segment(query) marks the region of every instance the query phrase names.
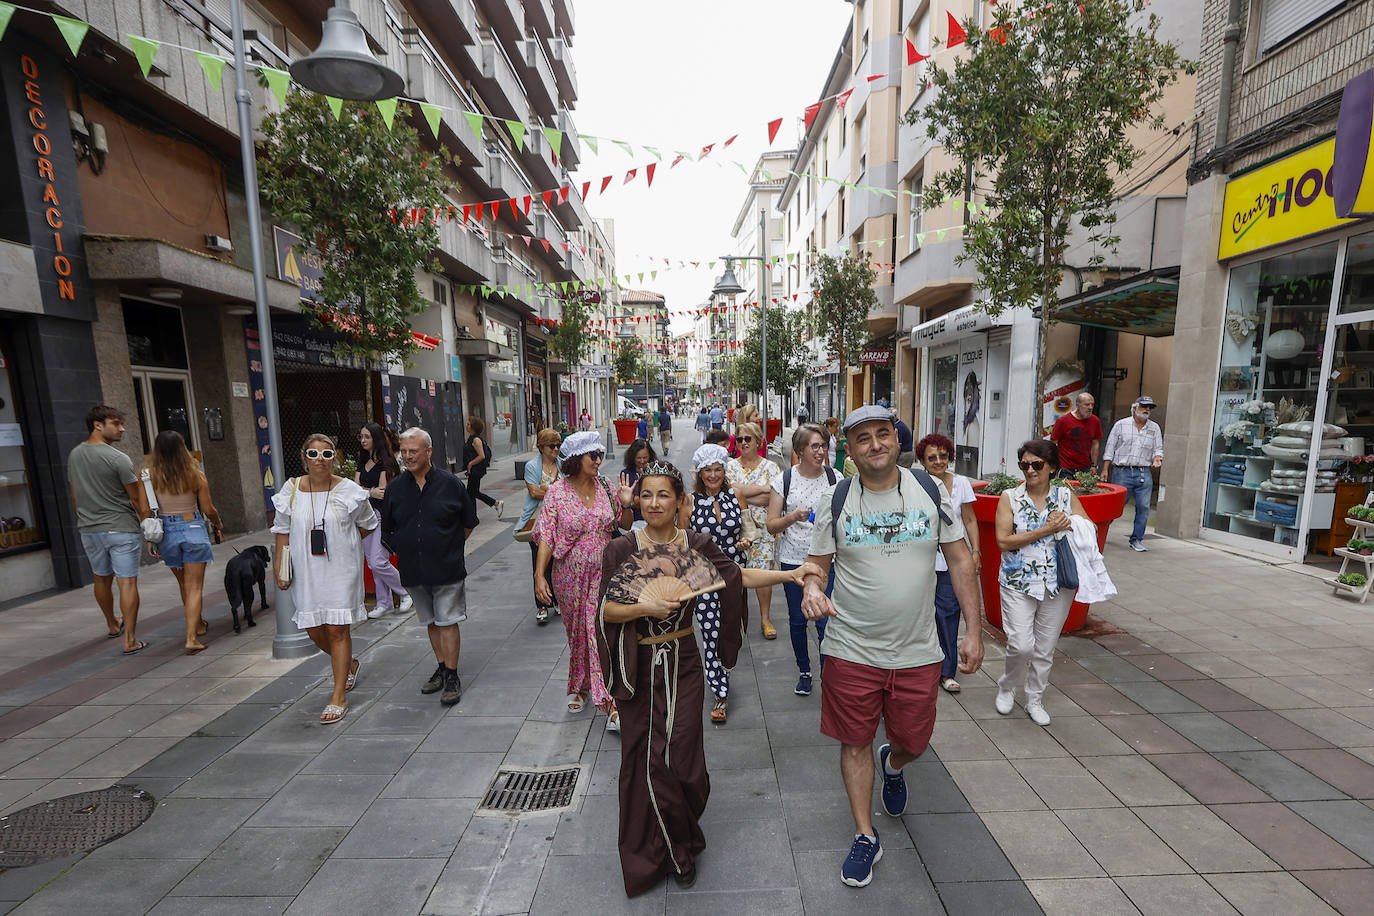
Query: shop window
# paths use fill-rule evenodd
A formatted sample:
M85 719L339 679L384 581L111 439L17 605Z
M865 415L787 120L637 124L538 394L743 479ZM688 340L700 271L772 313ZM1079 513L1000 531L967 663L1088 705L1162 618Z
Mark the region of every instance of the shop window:
M7 354L0 353L0 556L42 545L45 541L36 510L36 494L24 425L20 422L13 384L13 362Z
M953 441L956 435L955 431L958 423L960 399L956 395L956 388L958 381L959 354L955 352L942 356L936 356L933 361L933 396L931 401L933 414L929 427L934 433L946 436Z
M189 365L180 309L137 300L124 299L122 303L125 331L131 366L189 369Z
M910 208L908 236L909 240L909 251L914 252L920 249L921 245L920 235L923 230L924 182L923 174L915 176L911 181L909 204Z

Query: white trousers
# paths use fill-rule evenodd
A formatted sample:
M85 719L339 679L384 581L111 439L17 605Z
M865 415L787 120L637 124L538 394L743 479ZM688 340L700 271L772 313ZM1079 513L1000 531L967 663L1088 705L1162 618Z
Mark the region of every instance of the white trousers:
M998 680L999 690L1013 693L1024 679L1026 703L1040 702L1048 684L1054 651L1075 592L1069 589L1061 589L1057 597L1038 599L1003 586L1000 590L1003 629L1007 638L1004 674Z

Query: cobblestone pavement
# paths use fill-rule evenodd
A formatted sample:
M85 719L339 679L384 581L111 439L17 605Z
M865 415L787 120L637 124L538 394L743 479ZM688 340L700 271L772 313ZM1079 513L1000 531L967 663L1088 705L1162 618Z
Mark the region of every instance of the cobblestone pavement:
M959 697L942 695L932 749L907 769L912 801L900 821L878 816L885 854L866 890L845 888L837 876L853 830L838 774L838 746L818 733L819 698L792 695L795 672L786 637L765 643L754 628L733 676L729 725L705 728L712 788L699 881L689 892L666 885L631 901L624 898L615 850L618 737L605 733L603 716L565 710L566 644L562 627L533 622L528 548L508 539L522 486L488 478L492 493L511 497L503 523L487 508L470 552L469 621L463 625L463 701L448 711L417 690L434 665L424 630L410 617L369 621L354 630L363 671L346 719L329 727L316 719L328 696L323 659L271 661L272 614L254 630L231 634L217 566L208 577L209 651L184 657L174 584L161 568L143 571L146 651L127 659L105 638L87 590L47 596L0 612L0 808L9 813L42 800L118 782L139 785L158 798L156 813L139 829L86 855L0 873L0 912L139 914L760 913L834 913L857 905L874 912L1023 913L1366 913L1374 893L1374 622L1370 609L1336 597L1311 575L1189 543L1150 536L1148 553L1136 554L1114 535L1107 562L1122 594L1096 611L1127 634L1061 641L1048 696L1049 729L992 709L1001 648L989 638L987 670L966 678ZM521 818L473 816L480 796L500 765L582 765L580 795L567 813ZM682 420L672 457L685 467L696 436ZM780 593L773 620L786 623Z

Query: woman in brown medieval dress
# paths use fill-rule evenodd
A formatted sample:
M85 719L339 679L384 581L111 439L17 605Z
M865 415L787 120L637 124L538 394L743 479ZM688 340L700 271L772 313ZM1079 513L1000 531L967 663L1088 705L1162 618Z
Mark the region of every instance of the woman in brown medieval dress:
M677 529L675 521L686 494L680 472L671 464L656 461L641 474L635 485L646 527L614 539L604 552L600 592L602 604L598 626L598 646L605 683L620 712L622 728L619 791L619 850L626 893L636 897L670 873L681 887L690 887L696 878L695 859L707 846L699 823L710 793L704 751L702 714L705 686L703 668L693 631L693 599L680 603L644 596L632 605L604 600L613 573L636 553L658 545L685 544L711 561L727 585L720 594L722 619L718 647L719 657L727 669L735 665L746 625L745 589L802 580L808 572L821 575L813 566L784 571L741 569L721 552L708 535Z

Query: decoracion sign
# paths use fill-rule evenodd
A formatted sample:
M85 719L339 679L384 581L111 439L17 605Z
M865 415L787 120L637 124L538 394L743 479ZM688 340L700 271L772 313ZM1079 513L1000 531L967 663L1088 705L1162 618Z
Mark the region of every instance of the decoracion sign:
M1222 260L1332 229L1350 222L1336 216L1332 185L1335 139L1331 138L1235 177L1226 186L1218 258Z
M4 43L0 61L0 72L7 106L9 131L14 147L24 226L13 225L16 236L22 232L33 251L44 314L93 322L95 311L85 267L82 239L84 220L80 203L77 171L59 63L46 49L17 31Z

